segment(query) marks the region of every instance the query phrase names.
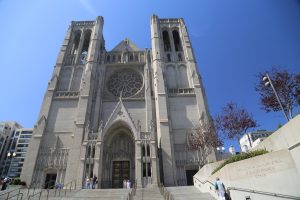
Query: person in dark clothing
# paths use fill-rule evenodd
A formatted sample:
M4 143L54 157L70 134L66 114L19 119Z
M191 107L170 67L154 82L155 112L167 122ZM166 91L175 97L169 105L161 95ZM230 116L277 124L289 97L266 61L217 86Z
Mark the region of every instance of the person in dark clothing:
M3 179L1 190L5 190L7 188L8 180L9 182L8 178L4 178L4 181Z
M97 178L95 174L93 177L92 189L95 189L96 187L97 182Z

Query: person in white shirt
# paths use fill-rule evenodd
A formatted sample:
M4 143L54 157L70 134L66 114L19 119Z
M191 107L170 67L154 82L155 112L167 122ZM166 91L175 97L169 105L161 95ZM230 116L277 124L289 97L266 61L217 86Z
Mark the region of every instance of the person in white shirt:
M127 189L130 189L131 188L131 184L130 180L127 180Z
M217 192L219 199L220 200L225 200L225 187L222 181L220 181L220 180L217 176L215 184L215 191Z

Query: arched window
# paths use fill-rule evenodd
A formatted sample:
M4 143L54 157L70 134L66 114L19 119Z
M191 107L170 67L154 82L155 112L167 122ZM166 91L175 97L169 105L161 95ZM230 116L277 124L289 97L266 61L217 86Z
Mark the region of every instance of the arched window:
M85 33L83 46L81 52L81 53L86 52L88 52L90 41L91 34L91 30L87 30Z
M76 68L74 72L72 83L71 87L71 91L79 91L80 87L81 81L83 70L82 68Z
M174 41L175 51L182 51L182 48L179 34L177 30L175 30L172 32Z
M110 55L108 55L106 60L108 61L106 62L110 62Z
M138 55L136 53L135 57L135 61L138 61Z
M121 62L121 55L118 55L118 62Z
M71 54L77 54L80 40L81 35L81 31L79 30L77 30L74 35L72 49Z
M163 35L164 49L166 52L171 51L170 41L168 31L163 31Z
M95 156L95 146L93 146L92 151L92 158L96 157Z
M115 62L116 58L116 56L114 54L112 57L112 62Z
M133 61L133 56L134 55L130 54L129 59L129 61Z
M146 146L142 145L142 156L143 158L146 154L145 153L145 147Z
M91 154L91 146L88 146L87 154L87 158L90 158ZM86 134L88 134L87 132Z
M67 91L69 88L69 84L71 76L71 72L72 72L70 68L63 68L60 73L59 82L58 91Z

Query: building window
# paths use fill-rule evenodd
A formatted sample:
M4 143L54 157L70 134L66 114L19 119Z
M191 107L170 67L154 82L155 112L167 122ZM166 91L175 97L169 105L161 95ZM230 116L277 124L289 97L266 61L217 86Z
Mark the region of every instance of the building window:
M177 30L175 30L172 32L174 41L175 51L182 51L182 48L179 34Z
M169 35L168 31L163 31L163 36L164 48L165 52L167 52L171 51L171 49Z
M167 57L167 61L170 62L171 62L171 56L168 52Z
M72 50L71 54L77 54L80 40L81 35L81 31L79 30L75 32L75 34L73 42Z

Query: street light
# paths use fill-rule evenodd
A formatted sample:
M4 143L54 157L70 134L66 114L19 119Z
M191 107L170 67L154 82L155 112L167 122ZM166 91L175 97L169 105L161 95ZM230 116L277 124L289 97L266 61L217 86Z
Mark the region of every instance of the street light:
M278 102L283 112L285 117L287 120L288 122L289 120L289 118L288 118L284 109L281 102L279 97L270 78L267 72L266 74L263 78L262 80L265 82L265 86L267 86L271 85L272 88L274 92Z
M225 147L221 146L223 147L218 147L216 148L217 150L221 156L221 161L223 159L223 155L222 157L223 152L225 152Z
M6 175L6 177L9 172L11 167L12 157L13 159L16 155L16 152L11 152L13 153L9 152L8 151L7 156L9 159L9 164L7 172L6 171L5 169L5 173L7 173Z

